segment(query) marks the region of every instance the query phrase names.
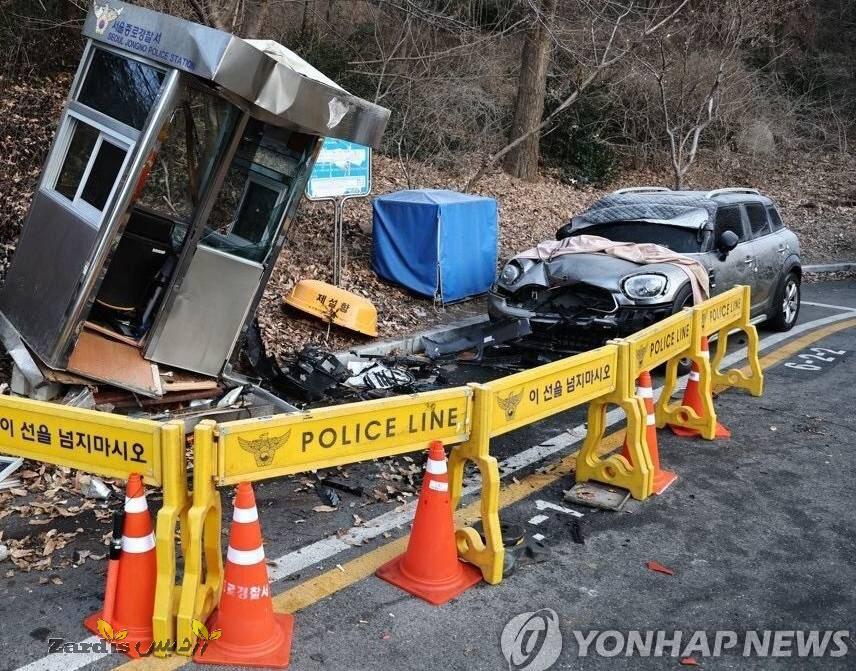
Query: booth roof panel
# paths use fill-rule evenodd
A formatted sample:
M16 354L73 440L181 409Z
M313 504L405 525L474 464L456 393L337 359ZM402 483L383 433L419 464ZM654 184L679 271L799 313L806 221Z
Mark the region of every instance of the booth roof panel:
M267 123L296 128L315 135L334 137L365 145L378 147L389 116L389 110L350 94L287 48L270 40L245 40L225 32L117 0L95 0L83 27L83 34L95 41L153 60L211 81L247 101L253 114Z

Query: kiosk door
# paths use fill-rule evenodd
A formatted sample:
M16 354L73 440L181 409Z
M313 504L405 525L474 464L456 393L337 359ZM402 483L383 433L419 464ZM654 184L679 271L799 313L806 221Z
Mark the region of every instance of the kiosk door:
M178 78L167 76L167 70L90 43L84 55L36 193L2 295L2 310L32 349L50 366L63 367L73 346L89 293L98 281L100 271L123 215L122 201L130 198L141 156L152 141L151 129L158 121L154 118L167 106L167 79L173 92Z
M268 126L257 120L250 119L187 271L155 330L146 353L147 359L209 375L218 375L230 356L243 326L256 303L282 242L280 231L284 222L293 212L299 200L308 174L309 159L316 138Z

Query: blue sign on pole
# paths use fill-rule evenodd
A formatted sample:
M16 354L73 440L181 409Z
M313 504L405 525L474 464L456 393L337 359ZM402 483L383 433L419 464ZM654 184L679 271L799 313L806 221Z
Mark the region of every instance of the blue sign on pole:
M307 184L306 195L311 200L333 199L343 197L361 197L368 196L371 190L371 148L346 141L329 137L324 139L323 145Z

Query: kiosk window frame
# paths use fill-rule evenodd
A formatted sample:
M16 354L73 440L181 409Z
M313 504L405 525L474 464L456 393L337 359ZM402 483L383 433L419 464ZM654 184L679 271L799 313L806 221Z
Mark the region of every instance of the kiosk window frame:
M57 146L53 154L47 183L52 193L76 211L85 219L99 228L105 211L116 191L136 144L134 139L120 135L99 122L69 109L61 126ZM124 156L113 178L113 183L101 207L92 204L85 199L84 194L94 167L99 160L101 147L106 144L124 151ZM73 193L63 193L58 189L60 178L70 157L70 151L76 132L81 125L95 131L97 135Z

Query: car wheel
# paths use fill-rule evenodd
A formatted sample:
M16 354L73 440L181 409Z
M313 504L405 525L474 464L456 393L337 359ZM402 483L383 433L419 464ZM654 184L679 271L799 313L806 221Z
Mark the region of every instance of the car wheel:
M789 331L795 324L798 318L801 302L800 276L794 272L789 272L780 284L775 297L775 311L770 315L768 323L771 328L777 331Z
M673 306L672 314L676 314L680 312L686 307L691 307L693 304L692 288L688 283L677 292ZM689 357L682 357L678 363L678 375L682 376L687 374L691 371L692 361Z

